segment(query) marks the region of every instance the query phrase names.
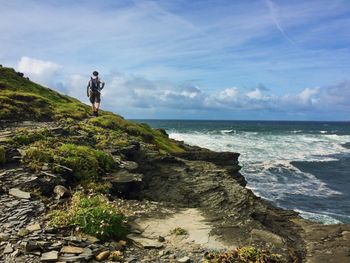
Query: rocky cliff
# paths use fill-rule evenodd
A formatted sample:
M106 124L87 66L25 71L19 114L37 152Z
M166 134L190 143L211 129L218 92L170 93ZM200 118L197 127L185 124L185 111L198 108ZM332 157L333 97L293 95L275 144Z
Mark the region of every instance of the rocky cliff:
M72 98L60 94L36 84L9 68L0 68L0 210L0 262L85 262L102 261L131 262L247 262L254 260L258 262L350 262L350 225L325 226L302 219L296 212L280 209L256 196L245 187L246 181L239 171L238 153L223 152L219 153L171 140L163 130L152 129L144 124L133 123L109 112L102 112L101 117L90 117L89 107Z

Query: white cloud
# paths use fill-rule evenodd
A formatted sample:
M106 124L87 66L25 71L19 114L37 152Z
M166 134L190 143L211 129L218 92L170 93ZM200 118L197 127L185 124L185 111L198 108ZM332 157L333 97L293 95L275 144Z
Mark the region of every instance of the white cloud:
M102 107L123 115L130 115L142 117L151 115L157 117L157 113L166 114L182 113L176 116L186 116L190 113L194 115L212 111L219 111L228 113L233 112L254 112L258 113L267 112L274 113L279 112L293 114L306 113L323 113L328 110L338 110L343 113L348 113L350 109L348 101L350 94L350 81L344 81L335 85L320 87L308 87L295 94L275 95L267 88L261 84L247 92L246 89L236 87L224 88L217 91L204 90L200 87L190 83L176 84L170 82L151 80L144 76L117 72L101 77L107 82L102 94ZM18 62L18 69L41 84L51 83L53 88L68 95L75 97L87 103L86 86L90 76L78 74L64 75L64 68L53 62L24 57Z
M80 100L84 100L87 98L86 93L87 95L86 90L87 84L89 79L84 78L82 75L78 74L74 74L70 76L65 80L63 85L65 86L66 94L80 99Z
M225 89L219 93L219 94L218 98L222 100L232 99L236 98L239 92L238 88L234 87L233 88L229 88Z
M259 100L263 98L262 91L260 89L256 88L256 89L250 92L246 93L246 96L251 99Z
M41 83L44 85L50 86L54 83L56 77L60 72L62 68L62 66L50 61L46 61L32 58L23 56L20 60L17 67L18 71L22 72L33 80Z
M334 86L322 87L306 88L295 94L289 94L278 96L270 93L270 90L260 85L249 92L245 92L244 89L236 87L224 88L218 92L206 91L197 86L186 84L179 85L168 82L152 81L140 75L117 73L105 76L106 86L102 94L103 100L102 105L106 105L107 108L118 113L126 114L137 111L142 114L157 112L181 112L185 114L189 112L202 112L214 110L223 110L227 112L234 111L248 111L287 112L296 114L299 112L321 112L327 108L337 107L337 104L349 105L341 94L348 94L350 97L350 82L346 82ZM85 100L85 89L87 80L82 75L74 75L69 77L66 83L68 94Z
M316 102L315 96L319 93L319 87L315 87L317 88L307 88L303 90L303 91L298 94L298 96L303 104L306 105L311 105L315 102Z
M315 108L320 101L319 96L320 88L318 87L314 87L316 88L306 88L300 92L296 94L287 94L283 96L280 100L280 101L283 106L283 107L287 107L290 109L298 109L309 110L313 108L314 107Z

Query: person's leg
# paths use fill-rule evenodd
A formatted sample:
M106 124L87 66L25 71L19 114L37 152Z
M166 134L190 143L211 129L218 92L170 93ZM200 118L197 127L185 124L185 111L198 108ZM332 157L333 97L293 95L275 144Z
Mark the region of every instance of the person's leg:
M95 103L95 108L96 116L98 116L98 112L100 105L100 93L98 93L96 94Z
M94 116L95 114L96 109L95 106L95 99L96 99L93 93L90 93L90 97L89 97L92 107L92 111Z
M100 102L96 102L95 104L95 108L97 112L98 111L100 106Z

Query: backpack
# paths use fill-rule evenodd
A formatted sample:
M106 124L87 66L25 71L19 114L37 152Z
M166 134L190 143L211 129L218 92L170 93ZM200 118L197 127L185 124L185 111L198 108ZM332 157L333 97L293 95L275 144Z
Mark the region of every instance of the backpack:
M99 82L98 78L93 79L92 77L91 79L91 87L90 87L92 92L98 92L99 90Z

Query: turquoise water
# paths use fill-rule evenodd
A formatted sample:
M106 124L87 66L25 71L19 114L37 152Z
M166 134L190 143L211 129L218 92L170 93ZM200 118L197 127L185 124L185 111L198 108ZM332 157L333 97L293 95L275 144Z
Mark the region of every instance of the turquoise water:
M249 188L253 190L255 194L272 202L281 207L298 211L303 217L326 224L339 223L350 223L350 122L286 122L264 121L200 121L178 120L137 120L153 127L164 128L169 134L171 138L184 141L189 144L208 148L215 151L231 151L241 153L240 162L243 167L241 172L247 179Z

